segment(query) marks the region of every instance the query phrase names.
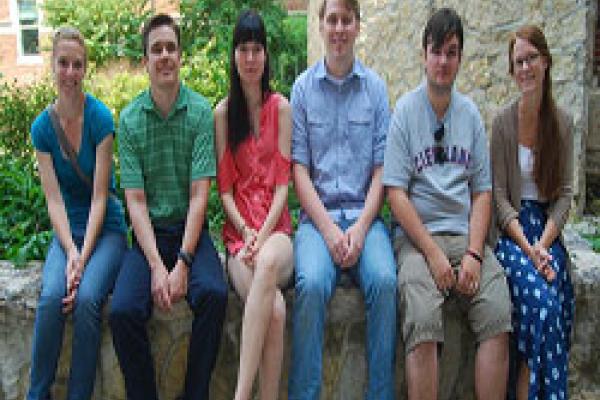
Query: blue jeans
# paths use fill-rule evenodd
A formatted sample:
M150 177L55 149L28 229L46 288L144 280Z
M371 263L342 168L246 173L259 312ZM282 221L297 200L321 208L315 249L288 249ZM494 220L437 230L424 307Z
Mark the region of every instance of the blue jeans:
M122 255L126 248L126 239L123 233L107 232L98 237L94 251L85 267L78 290L72 315L73 321L72 358L68 386L68 399L90 399L93 391L97 360L101 334L101 321L102 307L114 283L119 270ZM65 272L67 257L58 239L55 236L51 243L43 269L42 288L38 303L34 328L31 367L30 388L27 396L27 400L47 400L50 396L50 389L55 377L55 373L62 345L66 315L62 313L62 300L66 294L66 276ZM75 244L80 248L84 238L74 237Z
M155 380L154 363L150 350L150 344L146 329L146 323L151 316L153 301L151 294L151 275L148 263L137 242L123 257L122 268L116 283L111 303L110 322L114 346L125 381L127 400L158 400ZM188 290L186 299L194 315L188 353L184 400L208 399L211 374L216 361L225 314L228 291L220 261L205 226L198 240L194 260L188 276ZM181 245L183 230L183 226L163 230L155 229L156 242L160 256L168 269L172 269L177 261L177 253Z
M294 308L293 312L291 368L289 378L289 400L306 399L319 399L321 387L322 369L322 353L326 308L334 292L342 271L339 266L335 265L322 235L311 222L304 222L298 228L294 242L294 252L296 272ZM389 234L383 222L378 219L373 222L366 236L362 253L357 264L347 271L358 284L365 298L367 321L367 339L368 383L366 399L389 400L394 398L395 378L396 319L397 289L396 267ZM354 221L342 220L338 225L344 230Z

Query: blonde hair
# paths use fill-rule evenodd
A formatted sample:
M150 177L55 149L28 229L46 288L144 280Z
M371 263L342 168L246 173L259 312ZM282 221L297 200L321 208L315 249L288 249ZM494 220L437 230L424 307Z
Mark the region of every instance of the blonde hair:
M354 13L355 17L357 21L360 21L360 6L358 0L343 0L343 2L346 8ZM320 20L323 20L325 16L325 12L327 4L327 0L323 0L319 9L318 15Z
M73 27L67 26L63 26L57 29L53 37L52 44L52 57L54 60L56 50L59 42L63 40L72 40L80 44L83 50L84 54L84 67L87 67L87 52L85 44L85 40L83 36L79 30Z

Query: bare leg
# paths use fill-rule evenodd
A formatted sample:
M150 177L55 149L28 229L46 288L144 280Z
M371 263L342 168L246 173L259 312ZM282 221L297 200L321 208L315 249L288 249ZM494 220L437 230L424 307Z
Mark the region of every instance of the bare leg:
M528 396L529 387L530 371L525 360L519 364L518 368L517 389L517 400L527 400Z
M248 400L251 395L253 382L262 358L265 336L272 319L277 289L276 285L279 269L291 258L292 248L290 239L285 234L275 233L269 237L258 253L253 275L249 268L238 258L231 260L230 267L233 282L241 296L246 299L242 327L242 334L240 354L240 363L235 398L237 400ZM276 375L279 380L280 371Z
M475 367L475 382L477 399L482 400L504 400L506 397L506 389L508 374L508 333L502 333L480 343L476 356Z
M408 400L437 400L438 378L437 342L425 342L417 345L406 357L406 368L408 388Z
M270 323L266 333L263 350L262 359L259 370L260 396L260 400L276 400L278 396L280 379L284 348L284 342L286 315L286 308L285 301L280 291L277 290L273 307Z

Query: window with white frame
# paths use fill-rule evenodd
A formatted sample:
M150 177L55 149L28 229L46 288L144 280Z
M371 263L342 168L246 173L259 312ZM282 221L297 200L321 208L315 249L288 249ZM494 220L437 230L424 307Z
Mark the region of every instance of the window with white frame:
M39 41L39 18L36 0L18 0L18 18L20 35L20 43L21 55L26 56L35 56L40 54Z

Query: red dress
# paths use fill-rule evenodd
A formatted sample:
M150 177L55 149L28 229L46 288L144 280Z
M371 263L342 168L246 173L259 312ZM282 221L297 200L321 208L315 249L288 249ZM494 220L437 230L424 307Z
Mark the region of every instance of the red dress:
M258 136L252 133L239 145L233 154L228 144L218 165L217 181L219 192L223 193L232 190L234 201L247 226L259 231L268 214L274 196L275 186L280 185L287 185L290 177L290 160L284 157L279 150L278 141L278 129L279 103L281 96L277 93L273 93L268 96L262 107L260 114L260 132ZM223 239L229 253L235 255L244 245L243 238L228 218L224 225L222 233ZM292 231L290 215L286 204L272 232L282 232L289 235Z

